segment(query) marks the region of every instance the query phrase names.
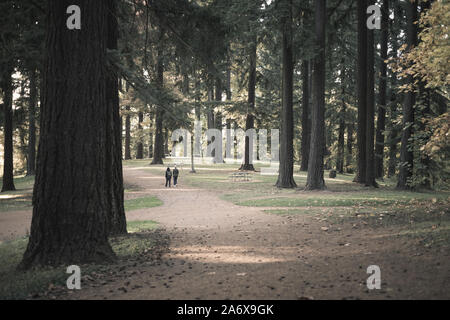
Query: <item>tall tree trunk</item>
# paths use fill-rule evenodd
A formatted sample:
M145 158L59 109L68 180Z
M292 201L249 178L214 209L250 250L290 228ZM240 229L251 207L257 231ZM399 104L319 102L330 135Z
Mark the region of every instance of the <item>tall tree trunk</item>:
M325 58L325 36L326 14L326 0L315 0L315 24L316 44L319 51L314 60L313 75L313 97L312 120L312 128L310 154L308 169L308 174L306 188L308 190L321 190L325 188L324 173L324 155L326 146L325 135Z
M398 159L397 161L398 144L401 138L400 136L399 127L396 123L397 111L398 102L400 94L396 92L397 84L397 77L391 70L390 85L391 88L390 93L389 123L389 133L387 142L389 147L388 174L388 178L395 176L396 172L397 165ZM395 33L395 29L393 25L391 25L391 32L392 58L395 59L397 58L398 45L397 34ZM394 14L397 14L397 11L400 11L398 4L394 9Z
M294 68L293 55L292 11L292 0L281 0L283 4L282 33L283 31L282 50L282 104L281 117L280 148L280 153L279 174L276 186L280 188L294 188L297 186L294 180L293 174L294 168L294 151L293 146L294 130L293 107L293 72Z
M309 60L304 60L302 64L302 93L303 97L302 106L302 127L301 150L301 171L307 171L308 169L309 154L310 148L311 129L310 108L310 95L309 97L310 89L310 71L309 73L310 64Z
M109 188L106 184L104 174L108 159L106 145L108 132L107 61L108 5L106 1L73 0L48 0L48 14L44 95L41 120L41 137L38 153L36 179L33 198L34 205L30 239L21 264L21 268L29 268L36 265L66 265L113 261L115 256L108 241L108 215L106 203L109 199L107 195ZM83 28L74 32L66 28L66 13L67 7L74 4L83 8Z
M164 128L164 146L163 150L164 150L163 158L165 158L168 153L169 155L169 130L166 126L166 128Z
M358 0L357 5L358 33L358 64L357 69L358 113L357 144L357 172L354 181L360 183L366 183L366 146L367 102L367 29L366 20L367 0Z
M228 158L232 159L234 158L234 154L232 151L233 144L232 140L231 125L231 119L226 119L226 138L225 157ZM231 82L231 70L230 51L228 50L227 62L226 79L226 99L229 103L232 99Z
M389 151L388 172L388 177L390 178L394 176L395 176L396 172L397 162L397 146L398 142L397 140L398 132L397 132L395 124L392 124L391 133L390 131L389 140Z
M3 113L4 111L4 164L2 192L11 191L15 191L13 168L13 119L12 115L13 93L13 89L12 78L13 68L9 66L5 66L2 76L2 81L1 85L4 96Z
M226 91L226 95L227 95L226 99L227 101L231 101L232 99L231 82L231 68L230 53L228 53L227 70L227 76Z
M27 176L35 176L36 152L36 124L35 124L37 97L37 79L36 70L32 67L30 70L30 87L29 110L29 115L28 119L29 123L29 134L27 156Z
M153 149L154 144L153 133L153 129L154 117L152 112L151 111L150 118L150 125L149 142L149 159L152 159L153 157L154 152Z
M346 173L353 173L352 165L353 155L353 141L354 128L353 123L349 123L347 126L347 147L346 168Z
M432 137L431 132L427 132L426 127L427 120L428 120L433 116L433 112L431 108L431 89L427 87L427 83L424 81L420 81L418 85L418 106L415 111L416 115L422 120L417 123L418 138L420 145L425 145ZM419 179L421 188L431 189L434 179L435 181L434 174L430 167L431 165L431 158L425 153L420 153L418 158L419 164L416 169L415 172ZM432 1L422 1L420 3L420 14L423 15L431 8ZM428 25L424 26L419 26L417 32L419 35L427 27L431 27Z
M223 142L223 138L222 133L223 125L222 123L223 119L221 109L222 111L222 107L219 106L214 120L215 122L215 128L219 130L219 135L216 139L218 140L219 144ZM222 86L222 81L219 77L217 80L216 78L216 95L215 100L218 102L222 102L223 89ZM223 163L223 158L222 147L219 147L219 151L218 149L214 154L214 163Z
M400 160L401 164L398 179L397 188L402 190L411 189L409 179L412 177L414 156L410 140L413 133L414 115L415 95L414 91L413 90L406 92L403 108L403 129L401 141ZM407 51L411 50L417 43L417 28L415 24L417 17L417 0L406 2L407 22ZM408 84L413 85L415 80L412 76L408 76L407 81Z
M214 107L211 103L214 99L214 94L213 89L211 84L209 84L208 91L208 103L210 103L208 107L207 116L207 125L208 131L214 129L215 129L215 118ZM215 149L211 150L213 142L215 141L215 137L208 132L207 133L207 155L212 157L215 158Z
M108 188L108 199L106 201L109 225L108 227L110 235L120 235L127 234L127 225L124 207L124 193L123 178L122 155L122 131L120 113L119 86L119 80L115 71L110 65L106 81L106 85L108 121L106 144L106 169L104 174ZM108 36L107 45L109 50L118 50L118 37L117 6L117 0L107 0L108 8Z
M138 136L139 142L138 140L137 146L136 159L138 159L139 160L144 158L144 148L142 138L143 140L143 129L142 125L144 120L144 116L143 112L139 112L138 115Z
M154 156L151 165L162 165L164 156L164 147L163 124L164 110L160 104L156 108L155 122L156 122L155 134L154 151ZM162 42L164 35L164 30L160 30L160 43L158 47L157 70L157 82L158 88L162 89L164 86L164 63L163 59L164 49Z
M194 148L195 144L195 139L194 135L191 135L190 141L191 153L191 169L190 173L196 173L195 166L195 152Z
M375 178L375 156L374 151L375 129L374 123L375 105L375 70L374 72L375 62L374 37L374 30L372 29L367 31L367 96L366 109L367 113L366 118L366 166L365 185L377 187L377 184ZM374 0L369 0L367 5L374 5Z
M127 112L125 122L125 160L131 160L131 121L130 110L131 110L130 106L126 106L126 110Z
M252 42L250 52L250 64L249 68L248 91L248 100L246 122L246 132L255 128L254 124L255 102L256 80L257 52L257 38L255 34ZM245 138L245 147L244 162L239 170L256 171L252 162L253 152L250 147L255 148L253 144L253 132L249 137L248 133Z
M385 140L384 133L385 129L387 86L387 65L385 61L387 60L389 31L389 0L383 0L382 21L381 47L381 51L380 53L381 57L380 72L379 95L378 115L376 136L375 157L375 178L383 178L384 174L384 146Z
M163 164L164 152L164 144L163 123L164 111L161 106L157 106L156 115L156 123L154 147L154 155L153 160L151 164L154 165L161 165Z
M200 157L202 156L201 136L201 132L196 133L196 126L195 124L200 124L201 122L201 108L200 104L201 100L200 85L200 81L197 70L194 71L195 77L195 121L193 131L194 139L194 146L195 156Z
M345 96L346 92L345 87L345 78L346 74L345 65L345 59L342 59L341 80L342 92L341 90L342 98L342 108L339 117L339 123L338 144L338 148L336 166L336 171L341 174L345 173L344 172L344 162L345 144L345 140L346 116L346 107Z

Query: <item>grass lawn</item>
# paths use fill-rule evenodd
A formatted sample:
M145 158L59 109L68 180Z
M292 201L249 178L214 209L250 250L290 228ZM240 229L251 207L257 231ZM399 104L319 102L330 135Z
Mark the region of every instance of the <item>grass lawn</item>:
M34 177L32 176L28 177L24 176L18 176L14 180L16 191L12 191L8 192L0 193L0 212L13 211L17 211L30 209L32 204L32 191L34 184ZM0 187L3 182L0 178Z
M46 292L50 288L54 286L64 286L69 276L66 272L66 267L48 268L39 268L26 272L17 271L16 268L20 262L28 242L28 238L22 238L17 240L3 243L0 244L0 300L11 299L23 299L32 298L34 294ZM111 245L119 260L129 259L141 254L152 249L154 242L152 238L148 236L149 232L158 228L158 223L151 221L141 221L137 222L130 222L128 225L129 235L112 238L110 241ZM91 274L95 272L106 272L109 266L93 265L81 266L83 276Z
M17 177L15 180L16 191L0 193L0 212L27 210L32 210L32 194L34 183L34 177ZM150 196L124 201L125 211L131 211L140 209L157 207L163 205L163 202L154 196ZM124 185L125 192L132 192L140 189L139 188L131 185ZM1 184L1 178L0 180L0 186Z
M326 192L311 192L303 191L307 177L305 172L300 172L296 165L294 178L298 186L298 189L278 189L275 185L277 176L262 175L258 172L252 173L252 182L234 182L230 179L230 175L238 170L239 164L223 164L219 165L203 164L196 165L197 173L191 174L189 165L182 165L178 162L180 170L180 184L185 184L193 187L216 191L221 194L221 198L240 206L284 208L321 207L384 207L398 205L415 204L429 201L442 203L450 198L450 192L425 191L421 192L400 191L395 189L396 180L378 181L380 188L376 189L366 187L353 183L354 175L346 174L342 175L338 174L336 179L325 178L327 188ZM163 176L165 169L168 165L172 167L178 160L166 159L164 166L149 166L150 160L141 160L125 161L126 166L140 167L149 172ZM257 172L265 166L256 165ZM324 175L328 178L328 171Z
M124 201L125 211L130 211L142 209L149 208L157 207L163 205L163 202L155 196L148 196L150 197L145 197L128 200Z

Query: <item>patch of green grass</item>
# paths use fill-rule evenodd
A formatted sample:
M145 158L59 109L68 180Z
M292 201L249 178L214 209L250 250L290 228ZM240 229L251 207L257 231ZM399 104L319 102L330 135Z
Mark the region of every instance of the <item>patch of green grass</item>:
M344 207L338 208L324 208L304 207L306 208L286 209L273 209L263 210L263 212L270 214L285 216L296 215L324 215L332 214L335 215L343 215L347 213L353 211L349 208Z
M410 237L418 239L420 243L426 247L438 246L449 247L450 245L450 221L441 221L433 220L431 221L427 221L414 224L411 229L405 230L400 231L398 235L401 236Z
M155 196L151 196L147 197L140 198L128 200L124 201L125 211L130 211L142 209L149 208L157 207L163 205L163 202Z
M379 182L380 188L376 189L368 188L352 182L355 175L343 174L338 174L336 179L326 179L327 192L303 192L303 187L306 183L306 173L299 172L296 167L294 178L299 187L295 189L278 189L275 185L278 176L261 175L259 171L252 174L252 182L235 182L230 179L231 174L236 172L240 165L232 164L220 164L216 165L200 164L196 166L197 173L193 174L189 172L190 168L186 168L181 171L180 179L182 183L192 187L215 191L221 194L221 198L238 205L262 207L319 207L366 206L383 206L395 204L402 204L412 201L427 201L434 198L438 200L445 199L450 196L450 192L419 192L399 191L395 190L395 181L387 179ZM156 167L144 166L149 173L163 176L165 167ZM262 168L257 166L258 171Z
M68 277L65 267L47 268L37 268L25 272L16 270L16 269L22 258L28 242L28 238L22 238L17 240L0 243L0 300L4 300L27 299L38 293L41 294L48 290L50 286L64 286ZM157 223L152 221L143 221L139 222L129 222L128 226L130 234L126 236L115 237L110 240L111 246L119 259L123 259L135 256L151 249L155 243L145 232L153 230L157 227ZM82 274L86 275L108 269L107 266L95 265L82 266Z
M32 205L32 192L34 184L34 176L25 177L27 176L21 176L19 177L15 177L14 181L16 189L16 191L12 191L0 193L0 212L14 211L25 210L30 209ZM0 178L0 187L3 182Z
M55 285L63 285L67 278L64 268L41 268L25 272L17 271L16 268L20 262L25 251L28 241L27 237L17 240L0 244L0 273L0 299L28 299L29 295L47 290L50 284Z
M31 193L23 193L16 192L12 193L0 193L0 212L17 211L26 210L32 208L32 197Z
M384 199L371 199L355 196L355 198L341 199L343 198L324 198L320 197L312 198L303 198L285 197L261 199L254 199L237 202L236 204L243 206L260 207L349 207L357 205L367 205L371 206L378 205L388 205L392 203L392 200Z
M286 210L282 209L274 209L270 210L265 210L263 211L270 214L279 215L296 215L303 214L308 215L316 213L309 210L305 209L290 209Z
M126 193L130 192L134 192L142 190L142 188L140 186L129 184L124 183L124 192Z
M35 177L33 176L17 176L15 177L14 178L14 184L17 190L30 189L32 189L34 185ZM3 178L0 178L0 185L4 184L3 183Z
M158 227L158 223L153 221L131 221L127 222L127 228L129 233L136 233L145 231L152 230Z

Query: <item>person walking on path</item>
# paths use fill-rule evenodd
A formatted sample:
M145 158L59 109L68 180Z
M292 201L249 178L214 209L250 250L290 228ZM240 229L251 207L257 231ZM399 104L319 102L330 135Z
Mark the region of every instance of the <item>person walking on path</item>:
M165 174L166 180L165 188L169 187L170 189L171 185L172 173L169 167L168 167Z
M173 183L175 188L177 187L179 174L179 169L178 171L176 164L175 167L173 171Z

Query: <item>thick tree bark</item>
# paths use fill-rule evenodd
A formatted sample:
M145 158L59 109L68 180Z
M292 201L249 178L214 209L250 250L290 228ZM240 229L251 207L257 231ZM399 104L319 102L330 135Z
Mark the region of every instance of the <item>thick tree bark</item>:
M293 174L294 168L294 150L293 146L294 130L293 107L293 73L294 69L293 54L292 10L292 0L283 0L283 11L282 25L283 29L282 50L282 104L281 117L280 148L280 153L279 174L276 186L280 188L294 188L297 186L294 180Z
M232 99L231 82L231 67L230 56L229 58L230 52L228 55L227 72L226 91L226 99L227 101L231 101Z
M194 135L191 135L190 141L191 155L191 169L190 173L196 173L195 166L195 151L194 149L195 141L194 141L195 139Z
M399 126L395 122L397 115L397 107L400 94L396 92L397 82L396 76L391 70L390 85L391 88L390 93L389 123L389 131L388 142L389 150L388 171L387 176L390 178L395 176L398 161L397 156L398 148L398 144L401 138L400 137ZM392 58L396 59L397 55L398 47L397 35L394 30L394 28L392 25L391 31ZM394 14L396 14L399 9L397 4Z
M122 139L120 111L119 88L119 80L117 74L110 64L106 81L108 116L108 122L106 146L106 169L104 174L108 188L108 199L106 201L109 225L108 227L110 235L120 235L127 234L127 225L124 207L124 193L123 178L122 155ZM118 50L118 24L116 16L117 12L117 0L107 0L108 8L108 40L107 45L109 50Z
M163 164L164 152L164 144L163 123L164 111L161 106L157 106L156 115L156 125L155 134L154 151L154 155L153 160L151 164L154 165L161 165Z
M325 188L324 173L324 166L323 162L326 145L325 136L325 73L325 36L326 14L326 0L315 0L315 24L316 44L319 51L314 59L313 76L313 97L312 120L312 128L310 154L308 169L308 174L306 188L308 190L321 190Z
M366 148L367 100L367 29L366 20L367 0L358 0L357 5L358 33L358 55L357 78L358 114L357 141L357 172L354 181L360 183L366 183Z
M41 120L41 137L38 153L36 179L33 198L34 205L30 239L21 264L21 268L29 268L36 265L67 265L110 261L114 260L115 256L108 241L108 215L106 202L110 200L107 194L109 189L104 176L108 159L106 146L108 133L107 60L108 5L106 1L73 0L48 0L48 25L47 29L44 98ZM83 26L81 30L73 31L66 28L67 7L74 4L83 8Z
M169 130L166 126L166 128L164 128L164 145L163 149L164 153L163 154L163 158L165 158L168 153L169 155Z
M374 30L367 30L367 92L366 112L367 110L366 119L366 166L365 185L370 186L377 187L377 184L375 180L375 155L374 151L375 129L374 123L375 105L375 69L374 71L375 63L374 36ZM368 5L374 5L374 0L369 0Z
M138 132L139 140L137 144L136 159L140 160L144 158L144 148L142 138L143 138L143 134L142 130L143 130L142 124L144 120L144 116L143 112L139 112L138 115Z
M352 165L353 155L353 141L354 128L353 123L349 123L347 126L347 152L346 163L345 168L346 166L346 173L353 173Z
M341 174L345 173L344 172L344 162L345 144L346 112L346 107L345 96L346 92L345 87L345 80L346 72L344 63L346 62L342 58L341 81L342 90L341 88L342 99L342 108L339 117L338 143L337 157L336 164L336 171Z
M256 77L257 53L257 40L256 35L252 42L250 52L250 64L249 68L248 91L248 109L246 119L246 132L255 128L254 124L255 120L254 118L255 108ZM239 170L256 171L252 162L256 159L250 159L253 155L253 150L249 150L252 144L253 148L257 147L253 145L253 137L246 134L245 141L245 147L244 162Z
M9 66L5 66L3 71L1 85L4 96L3 110L4 116L4 164L2 192L11 191L15 191L13 168L13 119L12 115L13 93L13 89L12 78L13 68Z
M130 106L126 106L126 110L127 112L125 122L125 160L131 160L131 121L130 110L131 110Z
M383 0L382 21L381 48L380 56L381 56L379 91L379 98L378 113L376 137L375 156L375 178L383 178L384 174L384 148L385 140L384 133L385 129L387 86L387 65L385 61L387 60L389 31L389 0Z
M196 133L196 129L195 125L201 123L201 108L200 103L201 99L200 86L200 81L197 70L194 71L195 77L195 121L193 130L194 140L194 149L195 153L194 156L199 157L203 156L202 155L201 138L201 133L200 131L197 135Z
M222 114L221 107L218 107L218 109L216 113L214 121L215 121L215 128L219 130L219 136L216 138L221 144L223 140L222 132L223 126L222 122L223 120ZM222 85L222 81L219 77L217 80L216 78L216 93L215 100L218 102L222 102L223 90ZM223 163L223 158L222 147L218 152L214 152L214 163Z
M211 103L208 107L207 114L206 113L207 121L207 126L208 130L216 129L215 128L216 123L215 120L215 109L214 107ZM207 133L207 156L211 156L211 157L215 158L215 151L217 150L212 149L212 144L215 140L214 136L208 132ZM208 95L208 103L210 103L214 101L214 91L211 83L209 86L207 93Z
M311 128L310 109L310 98L309 94L310 92L310 74L309 70L310 68L310 64L309 60L304 60L302 64L302 93L303 97L302 102L302 127L301 150L301 171L307 171L308 169L309 156L310 146Z
M388 172L388 177L390 178L394 176L395 176L396 172L397 162L397 146L398 142L397 139L398 133L395 124L392 124L391 133L390 131L389 140L389 151Z
M156 108L155 122L156 124L155 133L154 152L154 156L151 165L162 165L164 156L164 147L163 124L163 120L165 111L160 104ZM160 44L158 47L157 72L157 83L159 88L162 89L164 86L164 63L163 59L164 49L162 42L164 36L164 32L162 29L160 32Z
M29 115L28 119L29 123L29 132L27 156L27 176L35 176L36 152L36 123L35 123L37 99L37 77L35 68L30 68L30 74L29 78L30 84L29 111Z
M397 188L402 190L411 189L409 181L413 173L413 166L414 156L410 140L413 134L414 114L415 96L415 92L411 90L406 93L403 108L403 129L401 141L400 160L400 169L398 179ZM407 20L407 51L411 50L417 43L417 28L415 24L417 17L417 0L412 2L408 1L406 4ZM413 85L414 79L412 76L408 76L407 81L408 84Z
M151 113L150 118L150 125L149 142L149 159L152 159L153 157L154 152L153 148L154 144L153 131L153 126L154 120L153 113Z

